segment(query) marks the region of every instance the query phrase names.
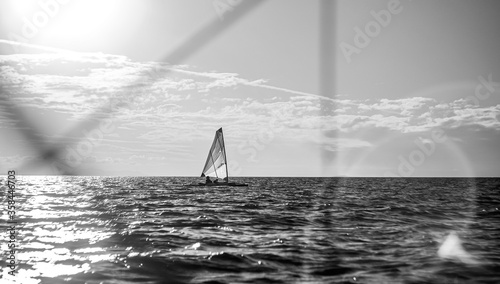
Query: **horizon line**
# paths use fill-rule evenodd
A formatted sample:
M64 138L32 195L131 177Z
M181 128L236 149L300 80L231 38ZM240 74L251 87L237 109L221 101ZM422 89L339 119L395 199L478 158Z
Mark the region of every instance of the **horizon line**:
M409 177L401 176L355 176L339 175L337 176L232 176L232 178L500 178L500 176L407 176ZM46 175L42 174L20 174L16 173L16 177L21 176L29 176L52 177L173 177L196 178L202 178L199 176L185 175L58 175L50 174ZM5 177L9 175L2 175L0 177Z

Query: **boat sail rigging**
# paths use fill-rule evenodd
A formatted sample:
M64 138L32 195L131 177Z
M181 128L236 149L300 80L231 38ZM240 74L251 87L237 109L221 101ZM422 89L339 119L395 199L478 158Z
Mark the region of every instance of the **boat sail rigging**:
M210 176L214 176L220 179L228 178L228 174L227 159L222 129L221 127L220 129L216 131L215 137L211 147L204 167L202 172L201 177Z
M216 131L214 140L210 149L202 172L201 177L208 177L206 183L198 183L198 186L248 186L248 184L243 183L229 182L228 168L227 163L227 158L225 146L224 141L222 127ZM213 182L211 181L209 177L213 177L214 175L217 179ZM223 180L223 182L218 182L219 178Z

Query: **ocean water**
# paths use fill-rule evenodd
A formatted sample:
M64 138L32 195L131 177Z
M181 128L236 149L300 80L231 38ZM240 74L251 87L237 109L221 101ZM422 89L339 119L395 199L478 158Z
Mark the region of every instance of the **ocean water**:
M14 254L19 263L15 276L9 275L5 256L1 262L1 283L287 283L500 283L500 179L407 178L238 178L233 181L250 183L250 187L198 187L189 185L201 180L194 178L156 177L34 177L18 176L16 196L17 243L20 249ZM3 221L0 243L3 253L7 250L7 224ZM6 207L6 190L3 186L0 195ZM1 219L8 219L4 207Z

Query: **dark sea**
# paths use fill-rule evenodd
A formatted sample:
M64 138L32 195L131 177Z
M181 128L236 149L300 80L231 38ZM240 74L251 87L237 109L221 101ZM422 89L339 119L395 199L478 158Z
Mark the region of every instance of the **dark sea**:
M1 197L3 201L1 244L3 253L0 283L233 283L500 283L500 179L424 178L236 178L232 181L250 183L249 187L204 187L190 186L202 180L195 178L157 177L35 177L17 176L16 193L16 243L19 249L14 253L17 261L15 276L10 275L6 257L9 224L6 223L7 189L2 185Z

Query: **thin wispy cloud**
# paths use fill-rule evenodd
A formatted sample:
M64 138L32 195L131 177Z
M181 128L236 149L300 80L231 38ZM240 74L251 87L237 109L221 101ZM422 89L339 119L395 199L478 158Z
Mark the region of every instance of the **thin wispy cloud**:
M228 126L236 143L233 147L239 150L243 144L258 136L262 129L271 129L268 121L273 120L282 130L273 135L273 143L295 143L299 145L314 145L333 152L341 152L347 149L358 150L375 148L373 138L388 132L406 135L425 133L435 128L454 129L475 126L485 129L500 129L498 117L499 106L479 106L463 98L448 101L430 97L416 96L396 99L378 98L363 100L330 98L306 92L270 85L267 79L248 80L235 73L196 70L188 65L171 66L167 63L133 61L125 56L99 53L62 52L52 48L29 44L25 46L43 52L32 54L0 55L0 81L14 103L32 113L36 120L36 115L46 115L40 120L50 124L56 120L65 119L67 129L75 122L88 119L103 102L114 97L127 97L129 102L117 107L112 119L117 129L104 137L90 159L86 159L85 163L127 160L125 156L146 151L143 160L167 163L166 159L154 158L163 153L172 157L194 158L191 152L174 151L186 146L186 140L191 147L203 140L210 139L211 131L229 122L239 127ZM317 135L317 132L335 131L341 136L331 137ZM62 136L54 128L51 139L73 139ZM321 103L331 109L326 112L320 112ZM8 121L0 117L0 124L7 125ZM130 145L142 145L142 150ZM367 138L366 131L375 135ZM261 90L266 91L265 96L260 95ZM112 155L108 154L110 149L115 149ZM13 44L4 40L2 44Z

